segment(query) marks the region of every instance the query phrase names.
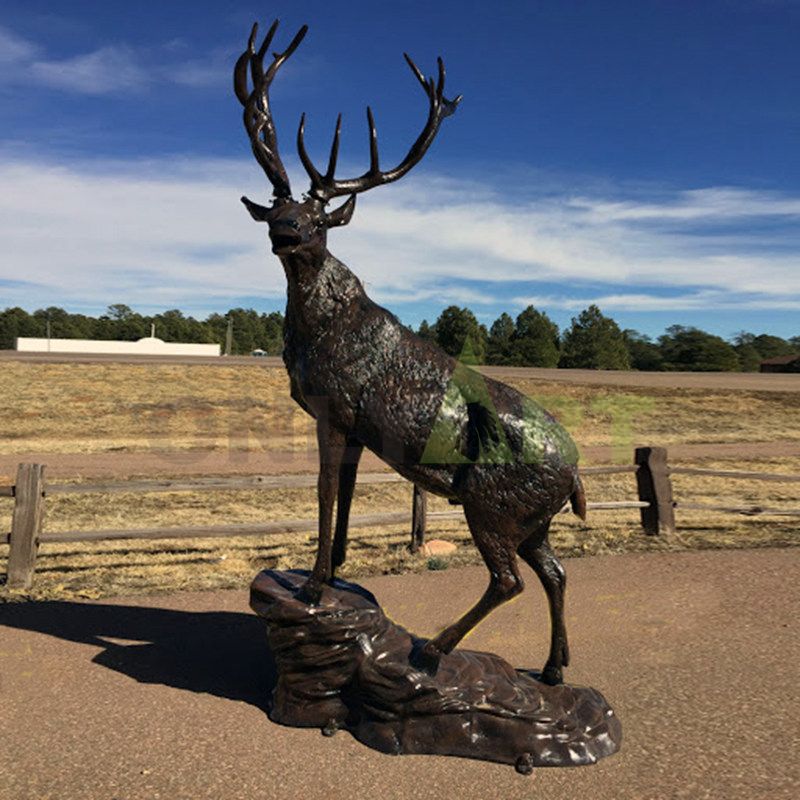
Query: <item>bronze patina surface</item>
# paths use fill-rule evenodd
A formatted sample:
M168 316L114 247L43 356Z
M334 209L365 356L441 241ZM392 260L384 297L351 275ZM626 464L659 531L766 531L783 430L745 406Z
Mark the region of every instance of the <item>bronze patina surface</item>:
M266 68L264 62L276 32L277 20L257 48L257 25L234 69L234 90L244 109L244 122L254 154L273 187L273 202L268 208L242 198L253 219L268 223L273 253L280 259L288 282L284 354L293 397L317 422L319 453L319 543L315 565L299 596L314 604L345 555L348 517L359 459L365 446L418 486L462 504L470 531L490 573L489 587L473 608L414 653L417 663L433 673L442 654L450 653L460 640L493 609L523 591L516 555L531 565L544 586L550 604L552 639L541 679L551 684L560 683L569 658L563 606L565 575L546 538L551 519L568 500L577 514L585 514L585 500L577 468L577 449L565 431L548 412L511 387L465 368L435 345L416 336L391 313L370 300L358 278L327 250L327 230L350 222L358 193L399 179L423 158L445 118L454 112L461 98L445 98L445 68L438 58L438 76L427 79L406 54L406 60L429 103L424 127L401 163L389 170L380 169L375 122L369 108L370 166L363 175L350 179L335 178L342 118L338 119L325 174L315 168L304 147L304 117L300 123L296 144L312 185L302 201L293 199L287 173L280 159L268 93L273 77L306 35L304 25L284 51L274 53ZM331 199L346 196L346 202L333 210L325 208ZM333 532L333 507L338 495L336 522Z
M336 580L333 586L325 586L318 604L310 605L297 598L306 573L262 571L252 583L250 606L266 621L269 642L278 673L269 712L271 719L287 725L320 728L328 736L344 728L369 747L391 754L433 754L469 757L511 764L523 775L540 766L574 766L590 764L617 751L621 740L621 725L603 697L595 689L563 685L550 686L492 654L459 649L441 657L435 676L414 667L411 654L425 643L386 617L373 596L360 586Z

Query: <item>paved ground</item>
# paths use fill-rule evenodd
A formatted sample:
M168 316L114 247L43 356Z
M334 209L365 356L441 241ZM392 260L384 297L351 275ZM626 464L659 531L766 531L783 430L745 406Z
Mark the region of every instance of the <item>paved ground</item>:
M263 632L257 619L248 613L246 591L0 607L0 657L2 708L0 720L0 797L4 800L76 799L167 800L294 798L513 800L520 798L615 800L704 799L781 800L795 797L800 778L797 710L800 549L612 556L569 560L568 621L575 664L567 670L570 682L595 685L607 696L623 722L625 739L621 753L590 768L538 770L526 779L507 766L439 757L389 757L368 749L343 732L328 740L315 731L281 728L266 719L263 706L270 679ZM364 580L394 619L422 634L431 634L471 603L483 588L486 572L478 568ZM495 650L518 666L540 666L548 642L543 595L531 573L525 572L529 591L486 621L469 640L470 648Z
M598 385L698 389L800 392L800 374L708 372L648 372L574 369L559 369L491 366L479 368L487 375L500 379L515 378ZM83 363L116 362L131 364L181 364L221 366L241 365L260 366L284 369L281 357L255 358L251 356L200 357L82 354L34 353L19 353L13 350L0 350L0 362L13 360L34 363Z

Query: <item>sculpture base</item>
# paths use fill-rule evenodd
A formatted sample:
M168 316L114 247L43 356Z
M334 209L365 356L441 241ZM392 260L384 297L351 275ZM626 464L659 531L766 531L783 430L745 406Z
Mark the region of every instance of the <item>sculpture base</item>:
M534 766L570 766L590 764L619 750L621 739L621 724L600 693L593 689L565 685L551 686L539 682L532 673L517 671L497 655L458 649L442 657L435 677L413 666L413 653L425 643L385 617L374 597L360 586L339 581L324 588L320 604L312 607L294 597L308 572L266 570L257 575L251 587L250 607L267 622L268 638L278 672L270 710L270 719L291 726L320 727L328 736L340 728L349 730L360 742L389 754L440 754L482 759L515 765L519 772L528 773Z

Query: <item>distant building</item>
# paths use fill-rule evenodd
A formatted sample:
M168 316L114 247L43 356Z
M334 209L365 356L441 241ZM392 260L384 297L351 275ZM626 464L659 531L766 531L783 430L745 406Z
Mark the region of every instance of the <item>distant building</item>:
M124 355L201 356L201 357L220 356L222 347L218 344L168 343L154 336L131 341L66 339L18 337L16 341L16 349L21 352L39 352Z
M760 365L760 372L765 373L800 373L800 354L794 354L792 355L780 356L764 360Z

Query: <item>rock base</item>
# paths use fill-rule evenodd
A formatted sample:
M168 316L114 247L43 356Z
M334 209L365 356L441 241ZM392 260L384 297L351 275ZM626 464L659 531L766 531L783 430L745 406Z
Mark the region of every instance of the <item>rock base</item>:
M269 643L279 672L271 703L270 718L285 725L321 728L326 735L345 728L366 745L390 754L435 754L459 756L512 764L523 774L538 766L573 766L590 764L619 750L622 726L603 697L596 689L539 683L532 673L517 671L497 655L459 649L443 657L434 677L413 665L413 654L425 643L388 619L373 596L362 587L340 581L324 588L320 604L312 607L294 597L307 576L306 572L269 570L259 573L251 585L251 608L266 621Z

